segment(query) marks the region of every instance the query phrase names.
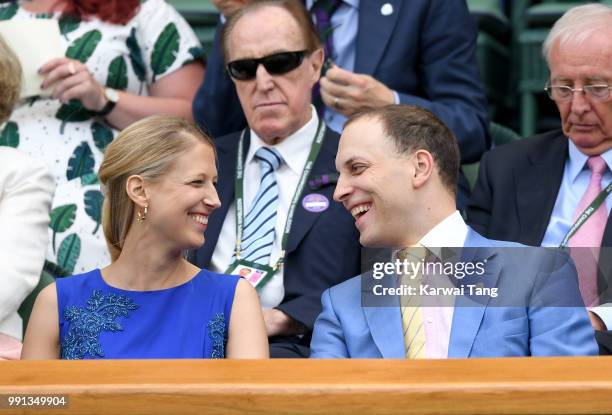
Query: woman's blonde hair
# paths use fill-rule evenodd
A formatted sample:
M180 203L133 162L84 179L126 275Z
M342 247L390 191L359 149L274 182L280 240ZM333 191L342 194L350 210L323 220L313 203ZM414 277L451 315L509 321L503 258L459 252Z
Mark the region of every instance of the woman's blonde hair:
M113 261L119 257L134 216L134 203L127 194L126 185L128 178L133 175L138 175L148 182L156 182L169 170L173 161L198 142L208 144L214 150L214 145L210 137L205 134L195 125L181 118L167 115L155 115L143 119L124 129L105 150L105 155L99 171L99 178L102 184L105 197L103 205L102 224L107 244Z
M21 66L18 59L10 47L6 43L0 35L0 125L8 119L20 95L22 71Z

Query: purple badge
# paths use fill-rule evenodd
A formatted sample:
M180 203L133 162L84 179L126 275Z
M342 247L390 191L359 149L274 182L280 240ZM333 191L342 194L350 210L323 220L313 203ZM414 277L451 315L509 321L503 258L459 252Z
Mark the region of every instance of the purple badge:
M302 201L302 205L304 209L310 212L314 212L316 213L325 211L329 206L329 201L327 197L321 194L314 193L305 196Z

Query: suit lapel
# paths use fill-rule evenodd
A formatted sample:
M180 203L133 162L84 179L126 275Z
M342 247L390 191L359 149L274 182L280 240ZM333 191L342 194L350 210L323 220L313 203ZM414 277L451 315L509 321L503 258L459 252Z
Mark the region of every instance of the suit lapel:
M313 192L309 188L307 183L302 195L298 201L293 218L290 234L288 239L286 253L288 254L295 250L301 241L320 216L320 213L314 213L305 210L302 205L302 200L305 195L312 193L324 193L329 200L330 204L335 202L332 199L334 185L326 189L319 189ZM337 151L339 136L327 127L324 137L324 141L307 181L316 175L328 174L335 172L335 157Z
M400 307L398 303L397 307L362 307L372 337L383 358L406 358L402 328L402 324Z
M465 358L469 357L474 341L479 330L486 307L482 302L481 297L472 298L466 295L457 298L454 311L448 353L448 358ZM462 254L462 262L477 262L486 260L485 274L476 276L467 277L461 282L465 285L482 283L484 287L496 287L501 269L495 253L490 249L491 243L470 228L464 247L469 249Z
M378 296L374 294L374 287L379 284L384 288L395 288L397 285L397 279L393 276L387 276L381 280L373 278L371 271L362 275L360 283L361 291L361 310L363 311L366 323L375 346L378 350L383 358L406 358L404 342L402 321L400 303L400 297Z
M520 227L520 236L519 241L528 245L539 246L545 234L554 206L561 183L568 150L567 138L561 135L555 138L554 145L542 146L535 152L527 156L527 163L514 169L514 176L517 192L517 205Z
M608 303L612 301L612 223L612 214L609 214L601 245L601 249L598 264L599 269L598 276L598 287L600 294L600 303Z
M355 73L361 73L374 74L396 25L399 14L399 9L401 5L401 0L366 0L359 3L359 28L357 36L356 50ZM382 14L383 5L386 10L392 11L386 15Z
M609 214L606 226L603 237L601 246L606 247L612 247L612 214Z

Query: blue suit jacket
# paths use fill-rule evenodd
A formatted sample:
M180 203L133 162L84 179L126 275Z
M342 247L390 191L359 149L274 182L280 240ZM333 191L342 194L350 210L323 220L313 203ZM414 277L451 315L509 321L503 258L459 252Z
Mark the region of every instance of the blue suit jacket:
M489 146L487 130L488 120L487 104L475 56L477 29L464 0L362 0L359 7L359 26L356 44L355 72L371 75L398 93L401 103L418 105L432 111L446 123L458 138L463 163L476 162ZM214 137L219 137L244 128L246 123L234 86L225 70L219 42L219 26L213 49L208 57L205 80L199 89L193 104L194 117L202 128ZM394 12L386 17L381 14L381 7L385 4L391 4Z
M465 247L483 247L472 251L474 261L487 259L485 284L499 287L500 297L509 292L525 301L525 307L494 306L491 298L486 306L465 306L469 299L458 296L453 316L448 354L448 358L528 356L594 355L598 352L593 330L584 307L577 306L581 303L574 265L565 253L557 251L534 250L526 252L522 248L520 258L512 252L498 248L521 245L487 240L471 229L465 243ZM316 321L311 346L311 356L321 358L405 358L405 353L400 306L386 307L362 307L362 277L356 277L324 292L322 297L323 311ZM554 270L544 277L541 270Z
M352 217L341 204L334 202L332 197L335 187L335 182L321 185L306 186L303 196L313 193L321 194L328 198L330 205L328 209L320 213L309 212L299 203L296 208L292 227L287 246L284 267L284 283L285 295L281 303L277 308L303 324L311 331L315 320L321 309L320 298L324 290L353 276L360 272L360 251L359 236ZM211 214L205 234L205 244L191 255L191 261L199 267L208 268L229 207L235 198L235 173L238 144L240 132L216 140L218 155L218 191L222 206ZM323 144L309 177L309 181L315 177L336 172L335 161L339 137L335 132L327 128ZM245 134L244 158L248 152L250 141L250 134Z

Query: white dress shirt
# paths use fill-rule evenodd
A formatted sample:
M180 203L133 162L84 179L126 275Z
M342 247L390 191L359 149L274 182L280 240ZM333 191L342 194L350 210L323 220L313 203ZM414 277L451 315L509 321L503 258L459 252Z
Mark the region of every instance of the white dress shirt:
M312 115L310 120L300 129L281 142L273 146L282 156L283 162L275 172L279 193L278 208L275 229L275 235L270 260L270 265L276 264L280 256L282 237L285 226L290 205L296 191L299 180L309 155L317 130L319 120L315 109L311 106ZM235 200L228 209L211 262L211 270L217 272L224 272L230 265L235 250L236 240L236 213ZM259 186L261 177L259 163L255 157L255 153L260 147L269 146L262 141L252 129L250 135L250 146L246 156L243 187L244 197L244 213L248 213ZM260 291L260 301L263 308L270 308L278 306L284 297L283 270L282 267L266 284Z

